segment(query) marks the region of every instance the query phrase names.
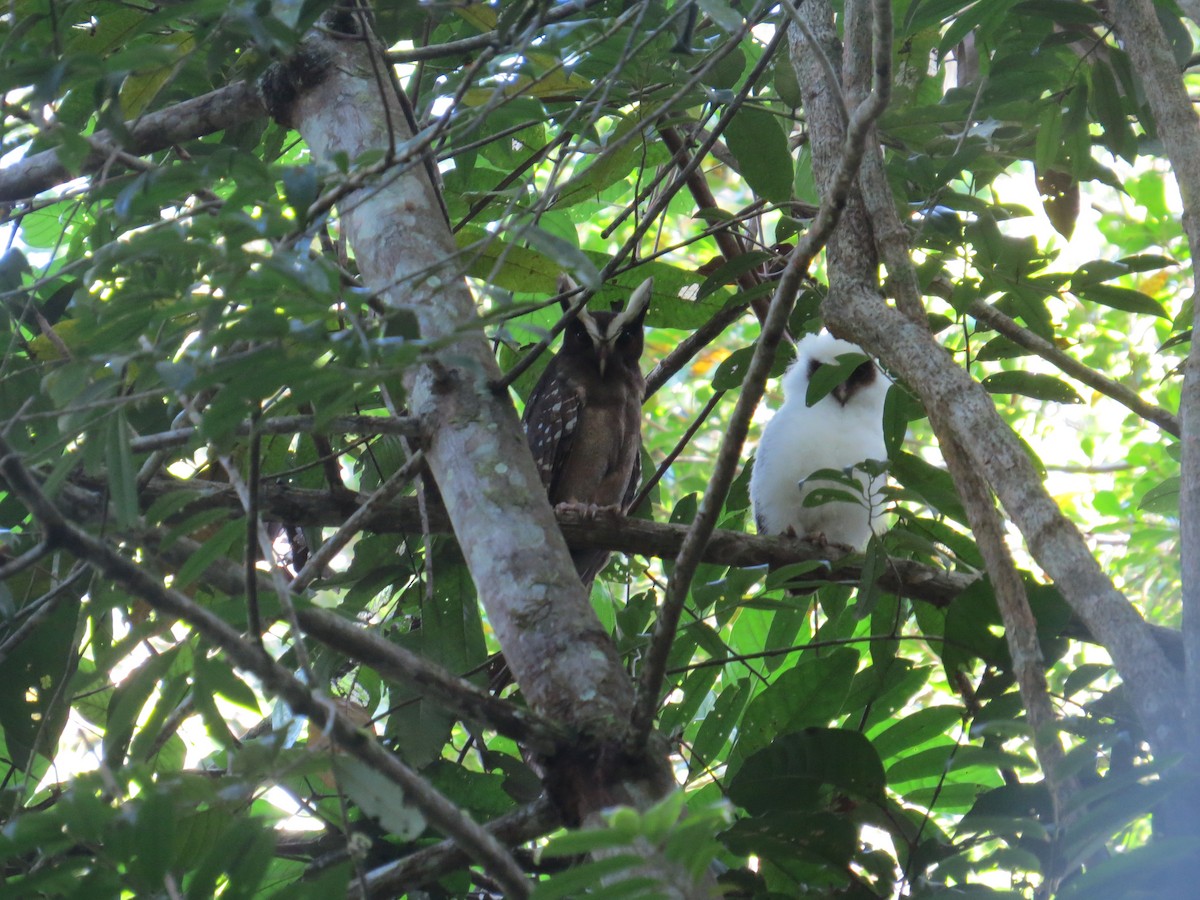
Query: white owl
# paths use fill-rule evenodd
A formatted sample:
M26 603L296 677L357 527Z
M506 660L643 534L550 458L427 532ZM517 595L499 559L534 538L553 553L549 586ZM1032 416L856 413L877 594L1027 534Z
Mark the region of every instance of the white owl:
M855 501L837 500L806 507L803 499L817 486L857 494L853 489L830 480L805 481L820 469L844 470L868 460L887 460L883 431L883 406L890 382L872 359L863 360L848 378L810 407L805 398L812 376L824 365L837 364L839 356L864 353L858 346L823 332L803 338L796 346L796 358L782 378L785 401L765 427L757 451L750 482L750 495L759 534L787 533L864 550L872 533L878 531L882 516L880 492L885 478L854 469L852 475L862 487L863 496Z

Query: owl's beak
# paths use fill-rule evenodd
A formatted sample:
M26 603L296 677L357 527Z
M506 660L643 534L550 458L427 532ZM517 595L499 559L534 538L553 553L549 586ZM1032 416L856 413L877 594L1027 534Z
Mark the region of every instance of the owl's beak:
M597 352L596 356L599 373L602 379L604 377L606 368L612 349L612 345L602 341L597 348Z

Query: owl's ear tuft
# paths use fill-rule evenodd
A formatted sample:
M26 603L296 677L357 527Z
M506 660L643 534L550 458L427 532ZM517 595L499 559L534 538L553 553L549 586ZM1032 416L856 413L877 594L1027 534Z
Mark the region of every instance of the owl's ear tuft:
M634 290L626 304L624 309L614 320L613 325L615 329L622 329L634 323L640 324L644 319L652 293L653 283L653 277L646 279Z
M559 301L564 311L568 310L572 304L574 297L564 296L568 294L574 295L580 288L577 284L567 273L561 273L558 278L557 283L557 291L560 296Z

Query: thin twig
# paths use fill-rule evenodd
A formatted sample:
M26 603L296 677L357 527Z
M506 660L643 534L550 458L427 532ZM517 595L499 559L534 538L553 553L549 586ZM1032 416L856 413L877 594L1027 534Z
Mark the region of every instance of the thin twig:
M0 567L0 583L20 573L51 553L52 549L46 542L42 541L26 552L14 558Z
M373 514L378 507L391 498L405 486L419 470L424 461L423 451L416 451L407 462L384 481L342 524L334 534L324 541L313 553L291 582L291 591L303 591L322 571L327 564L361 531L363 523Z
M689 175L700 165L704 153L698 152L681 170L672 187L661 194L646 212L642 220L599 273L599 283L603 282L612 276L642 239L657 218L667 207L677 191L685 184ZM586 303L591 292L584 292L581 299L577 300L543 338L520 359L493 387L497 390L504 390L511 386L536 360ZM698 81L706 69L698 73L653 113L641 121L642 127L647 128L671 111L673 101L681 97L684 91L691 88L693 81ZM768 52L772 52L782 39L776 36L768 47ZM631 140L639 131L632 130L619 140ZM716 131L719 137L719 127Z
M297 608L297 615L307 636L376 670L387 681L419 687L419 694L437 703L456 717L495 731L535 751L549 754L568 736L558 724L528 709L498 698L469 681L467 675L456 675L432 660L387 639L376 626L350 621L331 611L300 603ZM193 558L200 548L199 543L189 538L178 538L163 546L162 533L155 531L141 536L142 544L154 547L158 557L170 566L178 566ZM225 594L235 595L241 588L241 574L229 560L213 560L201 576L206 582Z
M386 55L387 60L393 64L431 60L457 56L469 55L479 50L490 47L504 49L503 44L508 35L498 30L494 30L460 40L410 49L391 51ZM541 26L552 24L568 19L607 0L578 0L573 3L565 3L547 10L539 21Z
M276 561L273 544L261 520L255 516L248 537L248 542L255 539L270 574L271 582L293 634L293 648L300 668L310 683L315 683L309 659L287 581L281 568ZM210 443L209 448L210 457L215 458L225 471L229 483L237 495L248 518L257 508L256 492L252 493L229 454L220 452ZM190 397L180 394L179 398L186 413L196 427L202 426L203 418ZM248 543L247 554L252 550Z
M0 645L0 666L12 651L34 633L65 597L68 591L87 571L85 566L80 565L64 579L46 594L22 608L20 614L28 614L28 618L17 627Z
M976 300L969 308L970 315L992 328L1013 342L1051 363L1067 375L1120 403L1139 416L1177 438L1181 435L1179 418L1163 408L1144 400L1129 388L1104 376L1065 353L1043 338L1023 327L1004 313L981 300Z
M452 839L424 848L400 859L386 864L369 872L361 886L352 886L347 896L353 900L399 896L446 873L460 868L467 859L462 850ZM518 845L542 836L558 827L560 820L552 802L544 797L488 823L485 828L507 844Z
M674 349L661 359L646 377L645 400L657 392L672 377L690 363L695 356L715 340L744 313L749 306L748 302L731 303L720 310L676 345Z
M417 438L420 434L420 423L416 417L373 416L341 416L322 422L312 415L268 416L254 425L248 420L236 426L232 433L242 436L249 436L254 428L262 435L305 433L373 435L396 435ZM131 452L139 453L185 445L197 435L197 427L182 427L134 438L130 442Z
M709 415L724 396L726 392L722 390L715 392L689 426L683 435L669 453L663 458L655 472L642 487L629 505L629 512L635 512L653 489L663 477L675 460L686 447L700 428L707 423Z

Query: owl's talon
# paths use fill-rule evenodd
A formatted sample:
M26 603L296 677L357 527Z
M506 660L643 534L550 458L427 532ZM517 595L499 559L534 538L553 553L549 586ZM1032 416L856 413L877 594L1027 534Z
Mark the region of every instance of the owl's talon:
M555 509L556 514L571 513L584 520L594 520L601 517L620 515L622 511L621 506L617 504L607 505L600 505L593 503L584 503L573 501L566 501L556 504Z

